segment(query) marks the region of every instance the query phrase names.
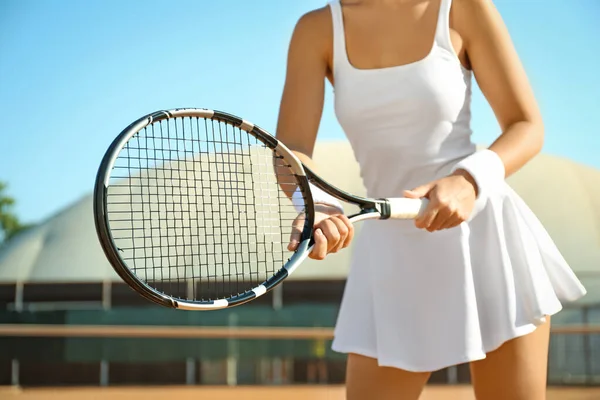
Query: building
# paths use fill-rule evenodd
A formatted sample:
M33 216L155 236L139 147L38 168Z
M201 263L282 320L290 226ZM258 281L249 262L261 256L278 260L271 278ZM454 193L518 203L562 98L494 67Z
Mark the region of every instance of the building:
M107 261L97 239L92 213L92 198L90 194L0 247L0 323L126 325L185 325L200 326L253 325L276 326L332 326L343 291L351 249L320 262L309 260L280 288L243 307L208 313L196 313L163 309L148 303L122 283ZM148 383L216 383L305 382L315 369L314 359L326 359L329 382L343 381L344 358L328 349L322 352L322 343L314 340L244 341L222 339L200 340L185 339L91 338L34 338L0 337L0 384L20 383L24 385ZM557 157L542 154L508 181L538 216L588 290L588 295L561 312L554 320L555 324L600 323L600 171ZM571 335L553 339L550 378L557 382L579 383L600 377L600 339L597 335ZM359 168L347 142L319 142L315 154L320 174L327 180L351 193L364 194ZM454 382L468 379L468 371L460 369L440 372L435 379Z

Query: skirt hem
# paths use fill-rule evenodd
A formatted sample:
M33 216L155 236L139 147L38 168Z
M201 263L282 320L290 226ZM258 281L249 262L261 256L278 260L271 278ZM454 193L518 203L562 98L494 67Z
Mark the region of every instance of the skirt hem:
M425 366L398 360L394 361L388 360L382 357L378 356L377 351L369 350L360 346L340 344L337 335L332 344L331 349L338 353L347 354L352 353L375 359L380 367L388 367L400 369L411 372L432 372L458 365L482 360L486 358L487 354L498 349L507 342L534 332L539 325L535 321L518 327L511 333L499 336L493 343L480 351L475 351L469 354L457 357L452 361L449 360L441 361L435 365L429 366ZM562 310L562 305L545 313L540 317L540 321L545 316L552 316Z

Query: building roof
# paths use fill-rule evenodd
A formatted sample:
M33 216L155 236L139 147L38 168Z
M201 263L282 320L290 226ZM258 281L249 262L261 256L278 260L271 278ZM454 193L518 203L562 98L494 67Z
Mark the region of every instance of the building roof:
M600 171L557 156L541 154L508 180L509 184L517 191L542 222L573 269L581 276L589 291L598 293L600 302L600 277L590 280L585 277L600 270L600 175ZM91 193L50 218L20 234L0 247L0 282L84 282L110 280L116 281L120 280L107 261L97 239L93 217L93 203ZM325 179L344 190L361 195L366 194L360 178L360 171L348 141L319 141L316 147L314 158L319 167L317 172ZM292 279L343 279L347 274L351 252L351 248L320 261L308 260L293 274ZM351 206L346 212L354 212ZM358 222L356 229L361 230Z

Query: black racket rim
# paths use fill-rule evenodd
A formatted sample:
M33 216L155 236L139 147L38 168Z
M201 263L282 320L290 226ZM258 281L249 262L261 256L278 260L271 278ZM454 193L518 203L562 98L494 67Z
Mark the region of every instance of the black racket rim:
M225 122L242 129L251 134L278 154L291 152L274 137L263 129L237 116L222 111L200 108L179 108L168 110L162 110L151 113L139 118L124 129L112 142L103 156L96 176L93 199L94 219L97 236L107 259L119 277L131 288L146 299L161 306L179 309L202 310L213 310L231 307L243 304L265 294L283 282L296 267L307 257L309 245L313 234L314 206L310 192L309 182L301 162L295 163L296 180L305 196L305 222L298 248L284 265L271 277L255 287L239 294L220 299L208 300L186 300L172 297L158 290L139 278L125 264L120 257L111 232L107 209L107 184L112 172L111 166L129 139L142 129L155 122L166 119L182 117L200 117Z

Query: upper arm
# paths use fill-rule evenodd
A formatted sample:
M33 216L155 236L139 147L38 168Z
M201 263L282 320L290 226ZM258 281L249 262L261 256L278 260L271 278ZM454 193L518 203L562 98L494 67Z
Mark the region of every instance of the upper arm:
M459 0L454 3L455 10L453 14L455 24L464 38L467 53L474 75L483 94L492 108L503 131L513 123L525 121L542 125L540 113L526 74L503 20L491 0Z
M285 82L280 107L276 133L279 140L292 150L311 156L315 143L323 109L325 84L325 79L328 69L328 42L331 32L329 12L327 8L322 8L308 13L301 17L295 27L289 46Z

